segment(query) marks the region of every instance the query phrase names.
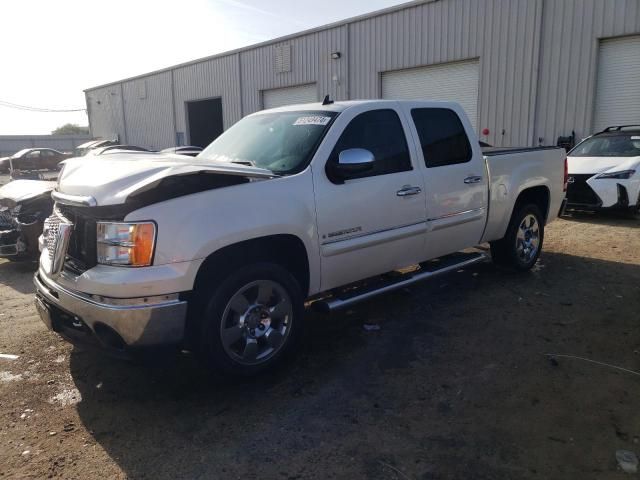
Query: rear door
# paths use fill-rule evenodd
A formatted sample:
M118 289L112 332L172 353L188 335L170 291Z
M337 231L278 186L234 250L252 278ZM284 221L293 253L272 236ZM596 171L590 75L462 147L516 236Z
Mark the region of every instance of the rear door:
M40 168L48 169L52 169L52 170L56 168L58 161L59 163L58 155L55 151L51 150L41 150L40 159Z
M428 258L434 258L479 244L486 223L488 199L488 177L483 156L477 141L471 142L467 132L472 132L471 126L461 108L454 104L443 104L436 107L426 107L422 104L403 103L419 148L419 155L426 189L427 235L426 250Z
M314 185L322 270L322 290L328 289L418 262L424 254L425 210L425 197L423 180L413 142L408 142L409 126L399 111L396 103L385 103L383 108L371 109L371 105L352 107L339 115L324 144L329 146L319 152L323 159L313 165ZM371 170L353 175L342 183L330 180L327 170L332 162L337 162L340 152L354 148L366 149L373 153L375 160Z

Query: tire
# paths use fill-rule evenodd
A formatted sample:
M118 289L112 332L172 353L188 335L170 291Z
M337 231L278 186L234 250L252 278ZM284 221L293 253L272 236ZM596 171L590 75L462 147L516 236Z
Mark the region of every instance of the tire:
M628 214L633 218L640 214L640 192L636 201L636 204L628 209Z
M542 249L544 237L544 223L543 216L538 206L534 204L527 204L518 206L511 219L506 233L503 239L490 243L493 263L510 267L520 271L530 270L538 260Z
M302 337L304 308L304 300L299 284L289 272L279 265L271 263L259 263L239 268L213 286L206 285L198 292L196 301L203 305L201 316L197 323L198 327L197 353L202 363L211 369L230 376L252 376L276 367L288 354L292 353Z

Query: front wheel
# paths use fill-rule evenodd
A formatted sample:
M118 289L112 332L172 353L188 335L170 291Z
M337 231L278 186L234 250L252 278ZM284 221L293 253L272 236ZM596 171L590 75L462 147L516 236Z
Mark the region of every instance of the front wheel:
M261 263L243 267L222 280L212 293L200 292L209 297L201 319L200 354L201 360L210 367L230 375L250 376L276 366L294 347L301 336L304 310L302 293L296 280L288 271L276 264Z
M506 265L521 271L525 271L531 269L537 261L541 252L544 238L544 223L542 214L538 206L534 204L529 204L519 207L513 215L504 238L498 241L490 242L493 261L498 264Z

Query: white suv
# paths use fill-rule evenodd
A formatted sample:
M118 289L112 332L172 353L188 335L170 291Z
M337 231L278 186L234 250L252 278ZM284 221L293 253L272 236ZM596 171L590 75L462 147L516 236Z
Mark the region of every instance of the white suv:
M568 167L569 171L567 199L569 208L594 210L605 209L618 209L636 212L640 209L640 125L634 126L614 126L585 139L568 153Z

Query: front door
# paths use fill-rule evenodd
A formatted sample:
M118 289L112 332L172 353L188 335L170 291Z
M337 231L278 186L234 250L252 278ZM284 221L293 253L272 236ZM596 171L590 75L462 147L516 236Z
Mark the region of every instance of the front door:
M467 132L472 132L471 126L459 107L452 105L448 107L426 108L423 104L404 104L406 117L411 119L414 135L421 148L420 154L427 195L427 241L426 250L427 258L434 258L476 245L480 242L486 224L488 199L488 177L483 156L478 143L472 144Z
M25 170L23 171L40 169L41 158L41 154L40 150L35 150L28 153L21 158L18 162L14 162L13 167L17 170Z
M313 171L322 271L321 288L325 290L416 263L420 260L424 250L425 212L425 191L415 152L407 141L408 126L394 104L385 103L383 108L371 110L371 104L344 111L337 119L325 143L336 146L328 154L327 162L314 162ZM342 178L343 182L330 179L331 163L337 162L340 152L355 148L368 150L374 155L372 169Z

